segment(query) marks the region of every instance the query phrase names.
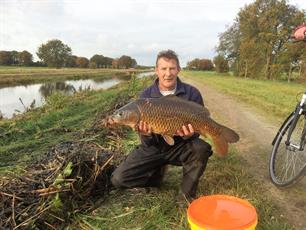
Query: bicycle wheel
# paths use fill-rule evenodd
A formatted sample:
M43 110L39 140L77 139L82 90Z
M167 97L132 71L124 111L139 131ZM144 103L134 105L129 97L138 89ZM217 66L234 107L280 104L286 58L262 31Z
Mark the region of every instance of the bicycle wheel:
M287 121L283 126L280 131L273 146L270 161L269 172L270 170L270 177L273 183L278 186L286 186L290 185L294 183L304 175L306 170L306 145L303 151L301 151L296 147L292 147L300 145L302 133L305 128L306 115L304 114L300 116L291 136L290 143L294 145L287 146L285 143L287 139L289 128L291 125L295 114L292 114Z

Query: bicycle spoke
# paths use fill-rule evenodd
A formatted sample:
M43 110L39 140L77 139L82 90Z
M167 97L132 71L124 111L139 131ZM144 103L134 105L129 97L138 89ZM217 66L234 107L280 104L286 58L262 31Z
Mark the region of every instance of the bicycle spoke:
M291 116L283 127L273 150L273 154L270 163L270 172L271 178L274 183L278 185L285 186L290 184L297 178L301 176L303 171L306 170L306 148L302 151L300 150L301 140L302 133L305 126L305 117L301 116L296 125L290 138L290 144L288 147L285 143L288 139L288 131L294 116Z

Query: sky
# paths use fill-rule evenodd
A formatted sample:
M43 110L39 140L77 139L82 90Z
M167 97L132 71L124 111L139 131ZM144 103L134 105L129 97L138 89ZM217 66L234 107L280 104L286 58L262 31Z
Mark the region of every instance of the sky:
M173 49L179 56L182 66L185 66L187 62L195 58L207 58L211 59L216 55L215 48L218 44L218 35L226 30L234 21L240 9L255 0L119 0L0 0L0 50L14 50L21 51L26 50L32 53L35 61L39 60L36 55L39 46L53 39L58 39L71 48L74 55L90 58L95 54L99 54L117 59L122 55L128 55L135 59L139 65L154 65L156 56L160 50ZM306 11L306 0L289 0L290 4Z

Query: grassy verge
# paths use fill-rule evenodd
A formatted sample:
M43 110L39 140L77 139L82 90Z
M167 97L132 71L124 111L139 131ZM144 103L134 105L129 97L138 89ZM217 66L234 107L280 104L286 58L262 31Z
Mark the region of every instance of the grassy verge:
M134 193L130 191L118 190L110 194L102 206L93 212L79 215L77 219L77 224L85 229L86 227L90 229L182 229L188 229L187 213L185 209L180 209L176 203L176 197L180 185L181 175L181 168L177 167L169 167L163 185L159 191ZM256 181L249 175L242 159L237 156L233 149L227 159L221 159L213 156L209 162L206 171L199 184L199 194L205 195L214 194L226 194L236 196L247 200L253 204L256 208L258 213L259 221L257 228L259 230L264 229L268 230L293 229L286 221L275 204L267 197L263 195L263 190L258 181Z
M67 96L60 94L54 94L48 98L45 106L38 108L9 120L0 120L0 172L13 171L35 158L40 157L52 146L63 141L78 139L77 134L91 127L102 112L108 110L113 107L119 97L126 95L136 94L145 83L145 79L144 82L138 82L138 84L133 84L133 90L129 84L124 84L106 91L82 91L77 93L73 96Z
M78 93L71 97L56 94L50 97L46 106L34 110L10 120L0 121L0 175L4 175L8 172L22 170L23 166L32 160L43 156L47 149L65 140L74 140L80 136L75 135L91 127L96 122L100 113L109 109L113 106L120 95L125 94L136 94L151 81L145 80L134 85L122 85L107 91L85 91ZM164 183L160 191L148 193L134 193L126 191L114 190L100 207L91 213L85 213L78 215L69 229L189 229L186 217L186 211L178 208L176 202L176 196L178 192L181 180L181 167L169 167ZM199 187L199 194L203 195L220 193L234 195L249 200L257 209L259 216L258 229L292 229L283 218L276 205L271 202L264 194L259 181L255 181L248 173L248 169L232 148L229 158L221 159L213 156L210 160L204 177L202 177ZM138 143L137 135L133 131L123 143L127 153ZM94 135L86 138L96 138Z
M52 81L69 80L76 79L97 78L109 76L110 77L114 75L128 75L129 70L125 69L99 69L77 68L61 68L61 69L42 67L5 67L1 66L0 69L0 85L4 86L22 84L38 83ZM141 71L139 70L133 70L134 72Z
M278 118L279 117L283 118L289 115L293 110L297 102L301 97L301 93L305 92L306 84L290 83L273 81L269 81L246 79L239 78L227 75L218 74L214 72L192 71L183 71L184 78L195 77L206 84L222 92L233 96L255 108L265 112L267 116Z

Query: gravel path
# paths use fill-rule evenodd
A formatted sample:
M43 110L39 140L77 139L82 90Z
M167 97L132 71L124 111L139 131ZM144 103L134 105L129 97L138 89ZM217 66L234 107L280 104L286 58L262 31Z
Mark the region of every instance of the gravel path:
M278 122L273 123L258 113L255 109L248 105L240 102L232 97L225 95L206 85L197 79L189 78L188 79L184 78L184 81L197 87L203 96L205 105L211 113L212 117L238 132L240 136L240 141L235 145L241 155L248 162L250 171L255 178L262 183L267 192L267 195L271 197L278 204L282 211L282 215L288 219L297 229L306 229L306 176L296 185L292 187L284 189L280 189L276 187L270 182L268 169L269 165L269 159L272 146L271 143L280 125Z

